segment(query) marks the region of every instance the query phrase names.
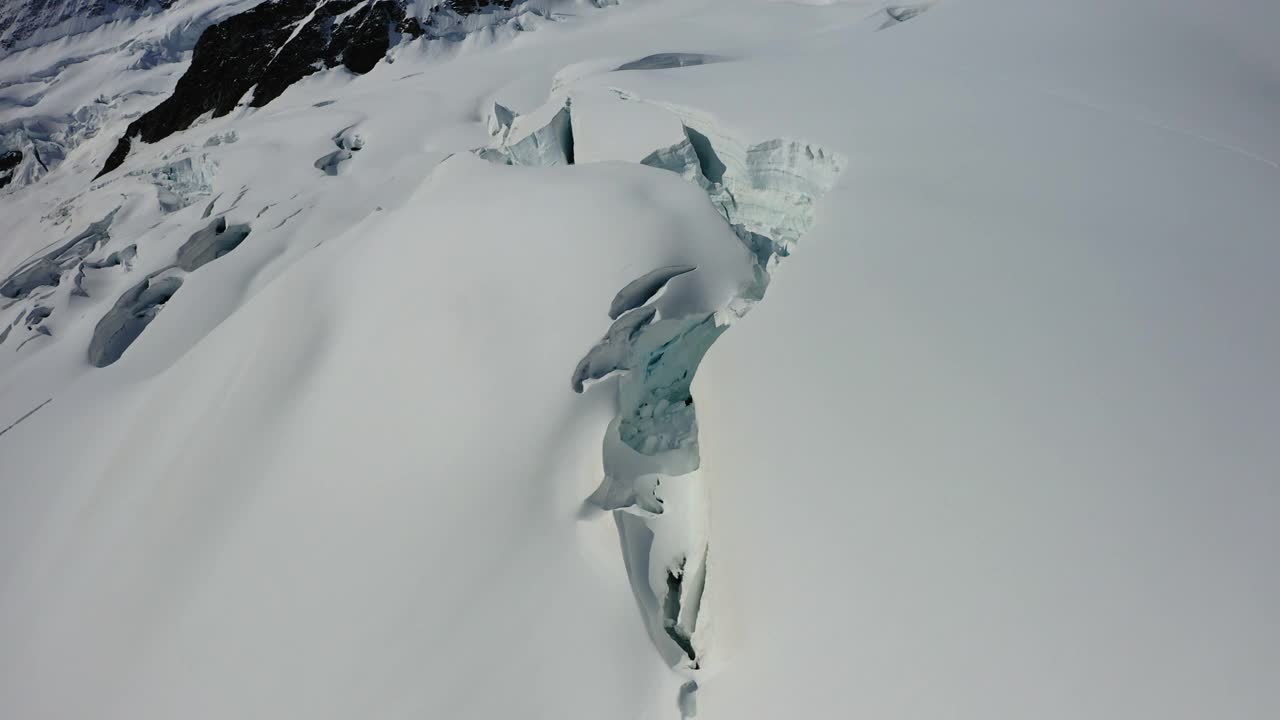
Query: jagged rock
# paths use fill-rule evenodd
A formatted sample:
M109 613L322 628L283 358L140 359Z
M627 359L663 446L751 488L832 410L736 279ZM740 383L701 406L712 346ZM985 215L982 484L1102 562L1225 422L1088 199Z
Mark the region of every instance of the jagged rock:
M176 211L195 203L199 197L211 195L218 164L204 154L181 159L150 171L141 171L131 174L149 174L157 190L157 198L162 210L167 213Z
M6 187L12 180L14 171L21 162L24 156L22 152L18 150L9 150L0 153L0 188Z
M332 0L317 7L318 0L270 0L207 28L195 45L191 64L170 97L131 123L108 158L98 178L122 165L135 138L151 143L190 126L200 116L211 111L213 118L228 114L251 88L255 89L249 105L259 108L275 99L295 82L321 69L342 65L353 72L368 73L386 53L394 39L420 36L424 31L416 18L406 15L406 0L379 0L368 5L358 0Z

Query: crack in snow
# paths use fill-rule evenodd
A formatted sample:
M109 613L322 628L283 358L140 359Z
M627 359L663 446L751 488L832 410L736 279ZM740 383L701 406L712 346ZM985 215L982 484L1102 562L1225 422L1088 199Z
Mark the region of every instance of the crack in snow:
M622 287L607 312L614 321L600 341L586 353L573 372L570 385L580 394L595 382L617 374L618 413L607 429L603 450L605 478L587 502L614 514L633 591L654 645L669 666L688 679L677 698L683 718L696 715L696 692L713 644L702 602L710 585L709 492L701 471L696 412L691 386L702 358L723 332L762 299L776 267L814 223L815 203L832 187L843 169L844 159L817 145L781 138L751 145L732 135L704 112L662 103L650 103L678 117L684 138L672 146L654 149L639 163L675 173L700 188L752 256L752 275L722 308L661 318L652 302L673 282L699 283L699 268L691 265L658 267ZM567 97L522 117L495 103L487 122L495 144L474 152L499 164L547 166L573 163L574 129L580 121L571 115L572 100ZM643 104L629 94L614 91L621 100Z

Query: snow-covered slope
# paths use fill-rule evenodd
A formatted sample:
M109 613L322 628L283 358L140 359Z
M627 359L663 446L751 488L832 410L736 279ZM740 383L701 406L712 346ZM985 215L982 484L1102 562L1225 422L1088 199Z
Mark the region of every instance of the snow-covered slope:
M945 0L935 3L685 0L399 3L362 35L374 6L192 0L17 51L0 60L0 150L0 258L0 718L728 718L823 717L1274 718L1280 709L1280 576L1269 556L1280 539L1280 401L1275 229L1280 226L1280 56L1271 37L1280 15L1268 2ZM239 64L215 53L249 27L267 40Z
M167 9L174 4L174 0L5 0L0 6L0 56L67 36L90 31L108 23L130 20Z

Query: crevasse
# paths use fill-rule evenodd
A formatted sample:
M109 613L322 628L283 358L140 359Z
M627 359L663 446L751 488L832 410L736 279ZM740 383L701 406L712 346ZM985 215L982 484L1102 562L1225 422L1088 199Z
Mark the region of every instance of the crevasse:
M652 301L671 282L698 282L700 267L684 266L657 267L621 289L609 309L614 322L573 371L570 385L579 393L603 378L617 376L618 414L608 426L603 445L604 480L587 502L613 514L622 543L626 572L651 639L666 663L687 680L677 701L683 717L695 714L697 683L714 663L714 635L706 600L714 591L714 556L709 533L710 494L701 470L696 407L690 388L704 355L727 328L763 298L778 264L814 224L817 202L836 183L845 163L841 156L814 144L781 137L752 145L727 131L708 114L678 106L644 101L622 92L612 91L617 100L652 113L655 105L676 118L683 136L670 146L654 148L639 163L675 173L701 188L752 257L751 273L723 308L662 317ZM475 152L502 164L530 165L574 164L574 131L583 131L583 119L573 112L573 97L564 97L522 118L496 104L488 121L494 144Z

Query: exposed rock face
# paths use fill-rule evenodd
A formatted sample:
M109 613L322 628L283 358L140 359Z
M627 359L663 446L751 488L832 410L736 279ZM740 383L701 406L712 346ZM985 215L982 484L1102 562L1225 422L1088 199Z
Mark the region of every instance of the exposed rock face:
M17 150L11 150L0 152L0 188L2 188L11 182L14 171L21 162L24 156L22 152Z
M150 144L186 127L208 111L215 117L226 115L253 88L249 105L260 108L278 97L293 83L320 70L341 65L360 75L373 69L395 42L424 35L425 25L405 8L418 5L412 0L328 0L270 0L207 28L195 45L191 66L178 82L172 96L131 123L97 176L111 172L123 163L135 138ZM451 0L429 11L465 15L488 7L511 8L515 0Z
M269 64L258 82L251 105L258 108L273 100L292 84L323 67L330 68L340 64L359 74L367 73L385 56L394 35L421 36L422 30L415 17L407 19L404 7L393 0L380 0L372 4L365 4L358 0L331 0L315 10L315 14ZM342 20L337 19L349 12Z

